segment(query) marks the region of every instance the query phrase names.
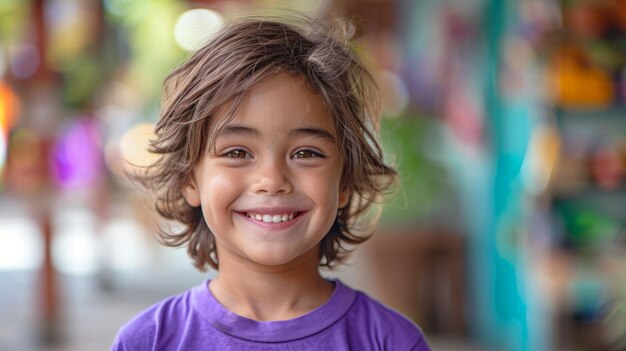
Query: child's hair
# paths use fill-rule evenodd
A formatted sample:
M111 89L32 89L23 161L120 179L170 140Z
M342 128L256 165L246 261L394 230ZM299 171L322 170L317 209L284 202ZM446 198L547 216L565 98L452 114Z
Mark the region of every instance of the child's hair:
M157 161L135 178L156 196L155 207L161 216L182 223L184 229L173 234L167 230L160 230L159 240L167 246L188 246L188 252L198 270L205 270L209 266L218 269L218 258L214 237L204 220L200 207L191 207L181 194L191 178L193 169L198 165L208 150L214 146L215 137L232 119L247 92L257 83L281 73L299 76L304 79L311 90L320 97L333 119L339 147L344 160L340 187L348 191L350 200L345 208L339 210L334 225L320 243L320 265L330 267L343 260L350 251L349 245L361 244L374 233L374 221L366 215L372 204L383 194L391 190L396 180L396 170L383 162L383 154L376 137L381 108L380 91L371 74L357 57L348 41L350 32L336 22L299 18L288 22L284 19L277 20L266 18L241 18L224 26L213 38L166 78L160 119L155 130L156 135L150 145L150 151L158 156Z

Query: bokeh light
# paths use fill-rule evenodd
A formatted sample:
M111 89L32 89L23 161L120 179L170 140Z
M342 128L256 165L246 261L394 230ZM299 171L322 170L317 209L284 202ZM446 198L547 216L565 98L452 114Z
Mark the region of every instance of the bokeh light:
M125 170L131 173L139 172L144 168L152 164L157 159L157 155L151 154L148 150L149 142L154 136L154 125L150 123L139 123L126 131L120 140L119 148L122 162Z
M192 9L181 14L176 23L174 31L175 40L180 47L188 51L193 51L201 47L219 28L223 23L223 19L221 15L215 11L208 9Z
M129 270L150 267L150 256L147 243L150 237L145 231L133 218L123 217L110 222L103 230L102 234L103 242L108 252L107 263L112 269L121 270Z
M383 96L383 105L384 115L388 117L398 117L406 110L409 100L409 94L406 85L396 73L385 69L378 74Z
M12 74L19 79L24 79L33 75L37 70L40 64L40 58L39 51L36 46L29 44L25 44L21 45L17 45L11 48L10 49L10 62L9 62Z
M95 272L98 266L99 255L98 254L98 243L96 233L97 224L95 216L87 208L78 208L75 206L67 206L69 208L59 209L56 215L54 224L57 234L53 243L52 254L55 266L62 272L67 274L80 275L90 274Z
M40 232L35 223L25 217L6 217L2 216L0 219L0 271L7 270L19 270L36 269L41 265L42 259L42 241Z

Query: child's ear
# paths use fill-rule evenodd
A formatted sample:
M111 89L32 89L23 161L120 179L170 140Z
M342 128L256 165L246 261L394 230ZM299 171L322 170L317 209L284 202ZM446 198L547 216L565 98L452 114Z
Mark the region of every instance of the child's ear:
M193 207L197 207L200 206L200 195L199 190L192 176L182 190L182 194L188 204Z
M348 202L349 202L350 196L349 191L346 189L344 189L340 191L339 196L339 206L337 206L341 209L347 206Z

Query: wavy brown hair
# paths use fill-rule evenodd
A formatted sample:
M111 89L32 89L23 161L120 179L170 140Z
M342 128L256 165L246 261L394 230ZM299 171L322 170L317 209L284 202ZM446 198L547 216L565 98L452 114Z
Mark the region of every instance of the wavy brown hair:
M320 244L320 266L332 267L343 260L350 251L350 246L364 242L373 234L375 221L367 214L373 203L392 188L396 181L396 170L383 162L383 153L377 139L377 128L381 110L381 98L379 89L372 75L357 56L349 40L349 27L341 23L304 18L292 19L246 18L229 22L208 42L166 78L160 119L155 130L156 137L150 142L150 151L159 156L156 162L134 177L155 196L155 207L160 216L183 224L183 231L160 230L159 240L167 246L185 246L198 269L205 270L208 265L218 270L219 262L214 237L204 220L200 207L191 207L181 194L191 178L193 169L200 163L208 148L213 148L216 134L229 123L245 95L255 84L281 73L301 76L323 102L333 119L336 136L344 160L340 188L348 191L350 200L345 208L340 209L332 227Z

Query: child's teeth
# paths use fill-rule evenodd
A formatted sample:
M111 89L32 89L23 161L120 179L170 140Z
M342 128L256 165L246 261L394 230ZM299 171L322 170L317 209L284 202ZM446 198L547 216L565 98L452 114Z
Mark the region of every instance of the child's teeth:
M251 218L256 220L261 221L268 223L278 223L288 221L293 219L295 214L293 213L286 214L280 215L265 215L249 213L246 215Z

